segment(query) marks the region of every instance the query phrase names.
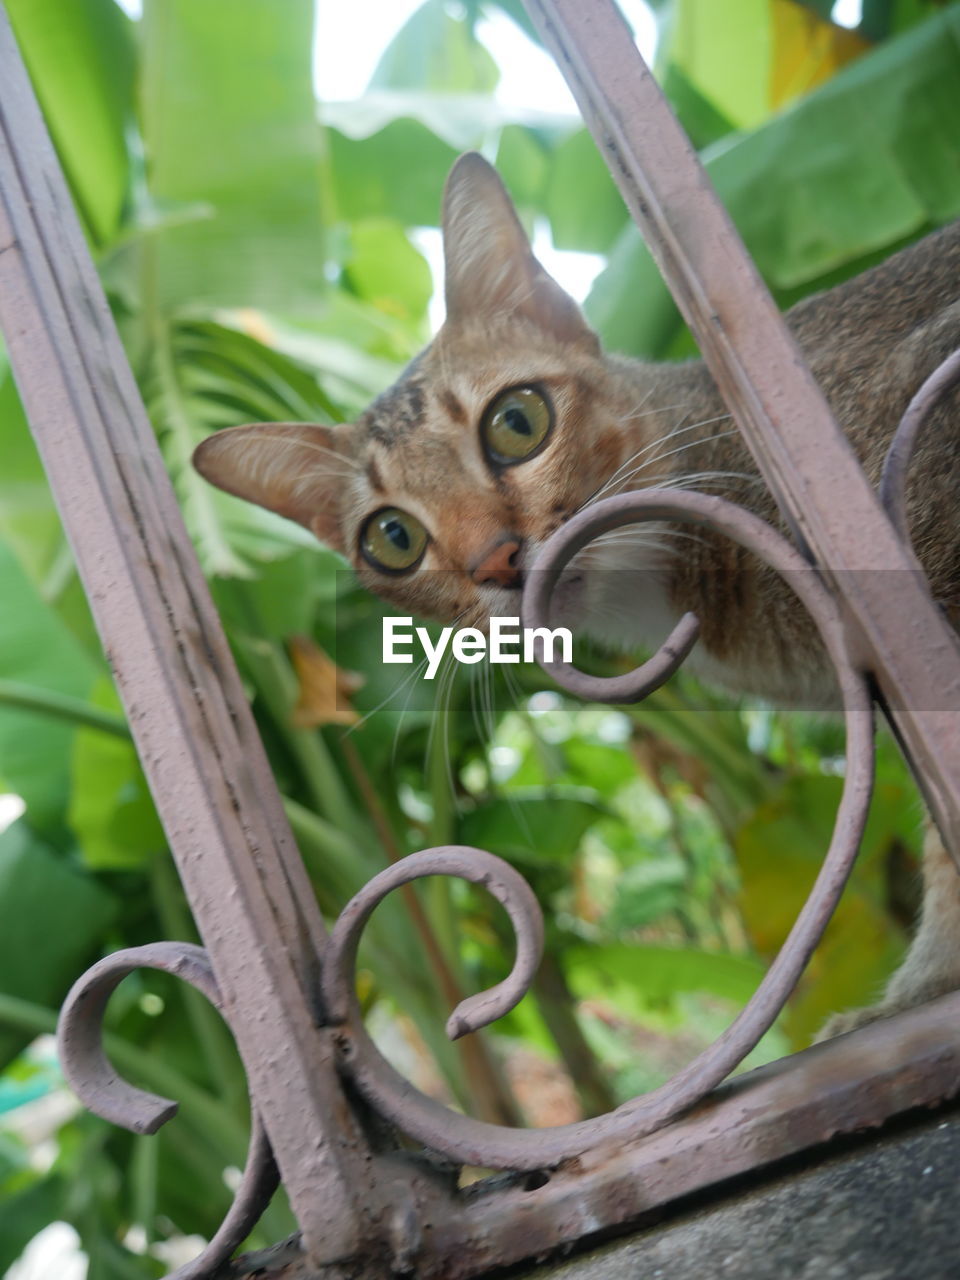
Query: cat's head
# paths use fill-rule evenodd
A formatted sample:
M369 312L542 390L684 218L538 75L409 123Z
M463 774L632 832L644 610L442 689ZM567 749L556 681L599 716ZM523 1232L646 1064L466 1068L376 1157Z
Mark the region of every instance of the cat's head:
M595 493L623 461L626 450L622 425L633 393L613 379L595 337L575 303L538 264L500 178L480 156L468 153L455 164L445 190L443 217L447 318L433 341L355 424L331 427L296 424L248 425L218 432L200 445L193 460L200 473L217 486L302 523L323 542L343 553L369 589L420 616L482 627L491 614L516 615L523 576L546 537Z

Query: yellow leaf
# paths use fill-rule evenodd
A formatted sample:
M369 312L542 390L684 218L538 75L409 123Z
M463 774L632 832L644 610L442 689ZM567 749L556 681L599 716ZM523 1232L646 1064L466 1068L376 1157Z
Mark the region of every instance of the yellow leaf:
M359 716L350 703L350 697L365 683L362 675L339 668L310 638L298 636L290 640L290 655L299 683L299 697L292 714L292 723L299 728L317 727L326 724L352 725L358 722Z
M843 66L868 50L872 46L855 32L837 26L795 0L771 0L771 56L769 70L769 101L772 109L778 109L811 90L831 77Z
M261 312L251 308L242 308L233 313L240 329L246 334L262 344L271 347L276 346L276 336L271 326Z

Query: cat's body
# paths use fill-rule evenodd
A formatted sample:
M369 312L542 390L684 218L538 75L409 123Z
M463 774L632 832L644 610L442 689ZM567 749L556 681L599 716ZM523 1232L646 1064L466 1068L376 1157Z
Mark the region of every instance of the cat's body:
M651 365L604 353L575 305L538 265L496 174L476 155L459 160L448 183L444 211L447 320L432 343L353 427L255 426L218 433L200 446L196 465L214 483L298 520L348 557L366 586L413 614L482 627L491 615L516 615L523 578L548 535L584 505L610 493L657 484L680 485L721 493L777 524L779 515L702 362ZM705 679L795 706L829 703L834 682L811 625L789 589L774 573L708 530L674 527L619 533L583 549L556 605L555 619L617 647L655 644L684 611L696 612L703 628L693 661ZM917 244L856 279L798 304L787 319L870 479L876 482L893 431L910 398L930 372L960 343L960 222ZM924 431L910 488L911 534L936 596L960 623L960 393L943 399ZM960 894L952 883L956 930L951 963L942 962L939 987L960 979Z

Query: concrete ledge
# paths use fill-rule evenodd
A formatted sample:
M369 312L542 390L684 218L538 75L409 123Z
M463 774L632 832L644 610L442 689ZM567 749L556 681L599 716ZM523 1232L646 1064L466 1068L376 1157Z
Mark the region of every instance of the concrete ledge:
M668 1221L561 1263L511 1272L519 1280L959 1280L960 1261L960 1109L955 1107L903 1122L876 1138L845 1142L842 1150L816 1163L795 1161L749 1186L745 1180L674 1214Z

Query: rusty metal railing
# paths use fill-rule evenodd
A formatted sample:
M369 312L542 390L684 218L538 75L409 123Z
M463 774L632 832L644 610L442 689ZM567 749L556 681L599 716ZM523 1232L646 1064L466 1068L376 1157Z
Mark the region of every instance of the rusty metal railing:
M345 909L328 938L319 920L238 681L8 29L0 21L0 316L22 393L206 950L170 943L111 956L78 981L63 1009L60 1040L65 1071L91 1109L137 1131L151 1132L175 1107L120 1081L102 1054L99 1024L111 990L133 966L163 967L195 985L222 1010L236 1036L250 1084L255 1129L241 1191L220 1233L179 1279L208 1277L248 1231L280 1173L304 1233L300 1249L313 1268L348 1262L351 1275L470 1276L628 1222L658 1204L903 1110L950 1096L960 1087L959 995L718 1087L775 1019L824 928L848 875L865 821L873 773L871 676L954 854L960 829L960 718L927 710L958 703L960 649L921 580L903 533L902 492L911 446L932 403L960 373L957 355L918 391L892 447L880 503L857 464L692 152L610 0L528 0L528 8L576 93L581 107L797 540L797 547L750 513L711 495L649 491L608 498L576 516L550 539L525 592L524 612L534 625L546 618L552 586L570 558L592 538L621 524L648 520L697 521L731 538L785 575L811 614L837 675L847 726L847 772L834 833L815 886L788 940L751 1002L719 1040L664 1086L594 1120L536 1132L511 1130L452 1113L417 1092L382 1059L363 1028L353 994L353 965L362 925L384 894L421 875L455 875L483 885L504 905L513 923L518 953L509 979L454 1009L447 1030L460 1036L504 1013L524 992L539 958L542 921L532 893L516 871L481 850L448 847L415 854L376 876ZM666 679L697 641L698 621L687 615L651 662L614 681L596 681L570 668L550 669L568 688L589 698L635 700ZM382 1149L358 1122L351 1100L355 1093L426 1153ZM516 1176L459 1192L444 1162L507 1170ZM877 567L904 569L895 599L875 585Z

